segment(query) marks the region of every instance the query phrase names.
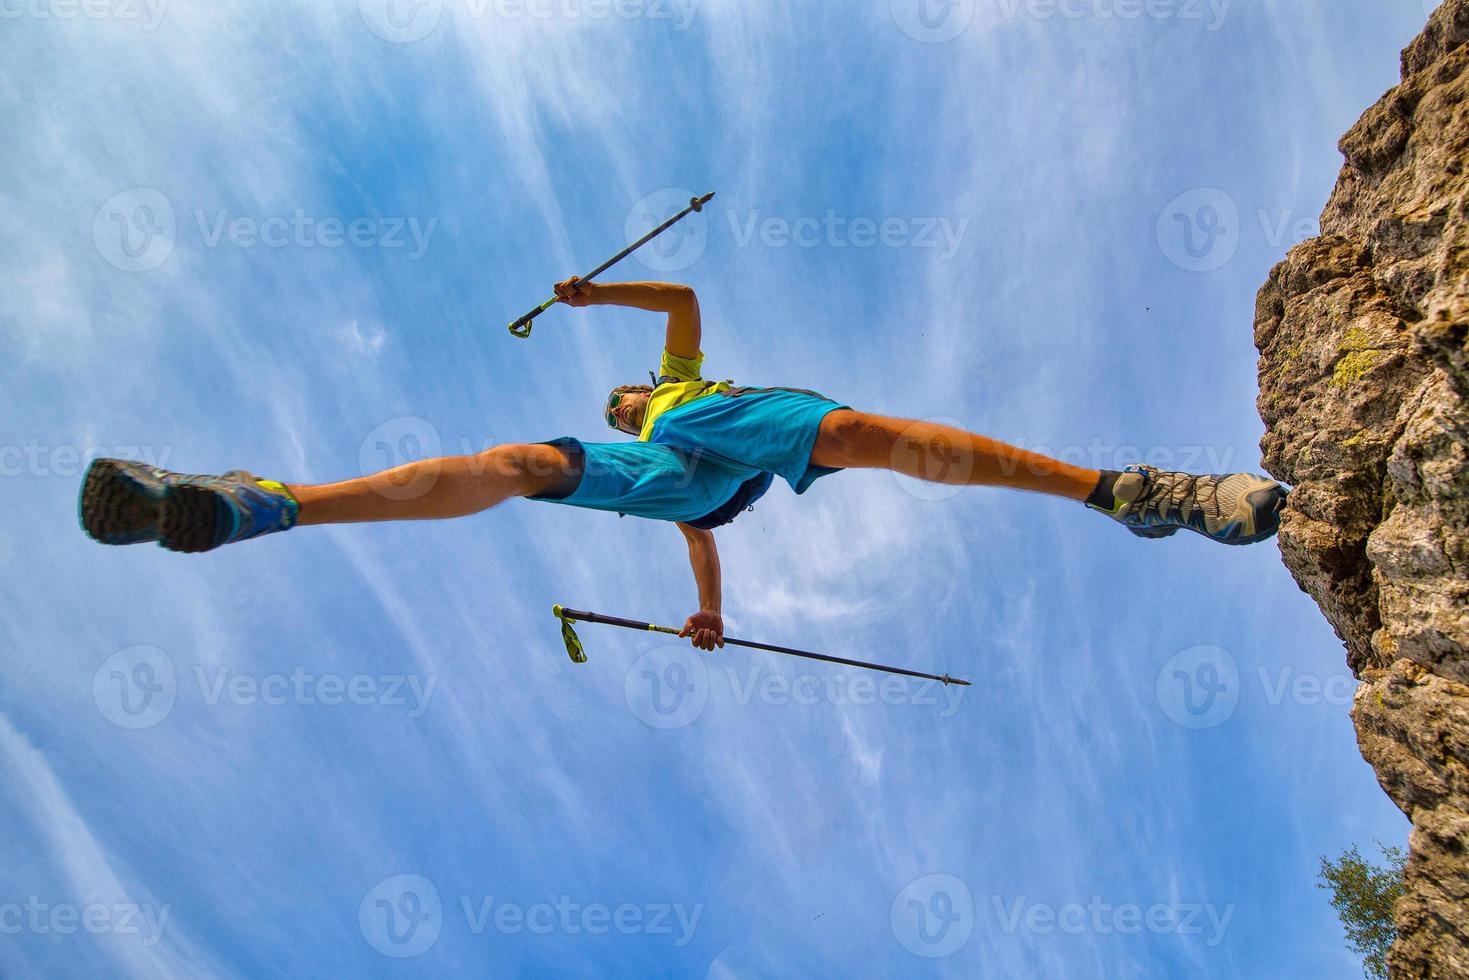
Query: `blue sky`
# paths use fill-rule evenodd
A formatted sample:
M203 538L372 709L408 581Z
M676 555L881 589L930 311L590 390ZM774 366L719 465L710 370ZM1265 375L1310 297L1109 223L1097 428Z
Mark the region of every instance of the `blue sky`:
M467 521L300 530L202 556L92 545L75 526L75 490L87 455L128 455L193 473L240 467L293 483L339 479L412 457L566 435L606 438L597 413L608 388L655 366L662 324L634 311L553 309L522 342L503 325L689 192L718 191L709 211L618 273L691 282L701 293L710 376L815 389L874 412L942 419L1094 467L1148 461L1208 471L1258 466L1253 298L1274 260L1313 229L1340 166L1335 141L1386 88L1431 2L962 1L952 5L444 0L301 4L26 0L0 20L0 384L4 391L0 628L9 652L0 690L0 969L6 976L541 975L1359 976L1315 876L1317 855L1407 832L1355 749L1341 644L1268 546L1225 550L1196 537L1146 543L1067 502L987 490L948 492L874 472L838 474L798 499L781 485L720 535L729 633L972 677L962 698L730 650L706 659L635 633L584 626L590 663L573 667L561 649L552 603L679 624L697 599L674 528L518 500Z

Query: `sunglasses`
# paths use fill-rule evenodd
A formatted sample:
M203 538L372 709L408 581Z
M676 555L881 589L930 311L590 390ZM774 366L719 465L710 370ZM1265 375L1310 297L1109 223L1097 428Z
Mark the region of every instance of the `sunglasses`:
M621 402L623 395L622 393L615 393L611 395L607 404L607 422L610 427L614 428L618 428L619 423L612 410L616 408Z

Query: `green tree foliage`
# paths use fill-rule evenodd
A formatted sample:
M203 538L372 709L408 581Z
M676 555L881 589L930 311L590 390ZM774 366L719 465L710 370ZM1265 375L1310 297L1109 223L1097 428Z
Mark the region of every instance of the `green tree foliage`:
M1320 881L1316 887L1332 890L1331 903L1344 926L1349 947L1364 958L1364 974L1374 980L1387 980L1386 955L1396 935L1393 919L1393 905L1403 892L1403 873L1407 855L1402 848L1386 846L1376 843L1387 865L1375 865L1363 858L1355 845L1345 850L1333 861L1324 856L1320 858Z

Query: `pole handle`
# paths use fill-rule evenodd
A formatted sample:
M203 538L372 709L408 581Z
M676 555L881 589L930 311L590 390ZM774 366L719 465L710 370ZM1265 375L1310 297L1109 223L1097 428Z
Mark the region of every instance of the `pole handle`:
M532 329L531 324L534 319L557 302L558 298L554 296L528 312L508 325L508 329L511 334L522 339L529 338Z

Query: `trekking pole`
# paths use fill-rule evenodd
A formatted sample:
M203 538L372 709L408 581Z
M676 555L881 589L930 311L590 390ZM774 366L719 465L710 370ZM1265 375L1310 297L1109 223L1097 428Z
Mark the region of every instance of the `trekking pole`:
M672 226L690 213L702 211L703 206L715 195L713 191L702 196L691 198L689 205L681 211L585 275L578 278L580 283L590 282L597 276ZM533 319L558 302L559 297L553 296L508 325L509 333L523 339L530 337Z
M561 621L562 633L570 658L576 663L585 663L587 659L583 647L572 626L575 621L604 624L630 629L655 632L677 636L681 631L673 627L663 626L589 612L567 609L558 604L553 607L553 614ZM725 644L768 651L813 660L940 682L945 685L970 686L970 682L966 680L905 669L728 637L724 637Z

